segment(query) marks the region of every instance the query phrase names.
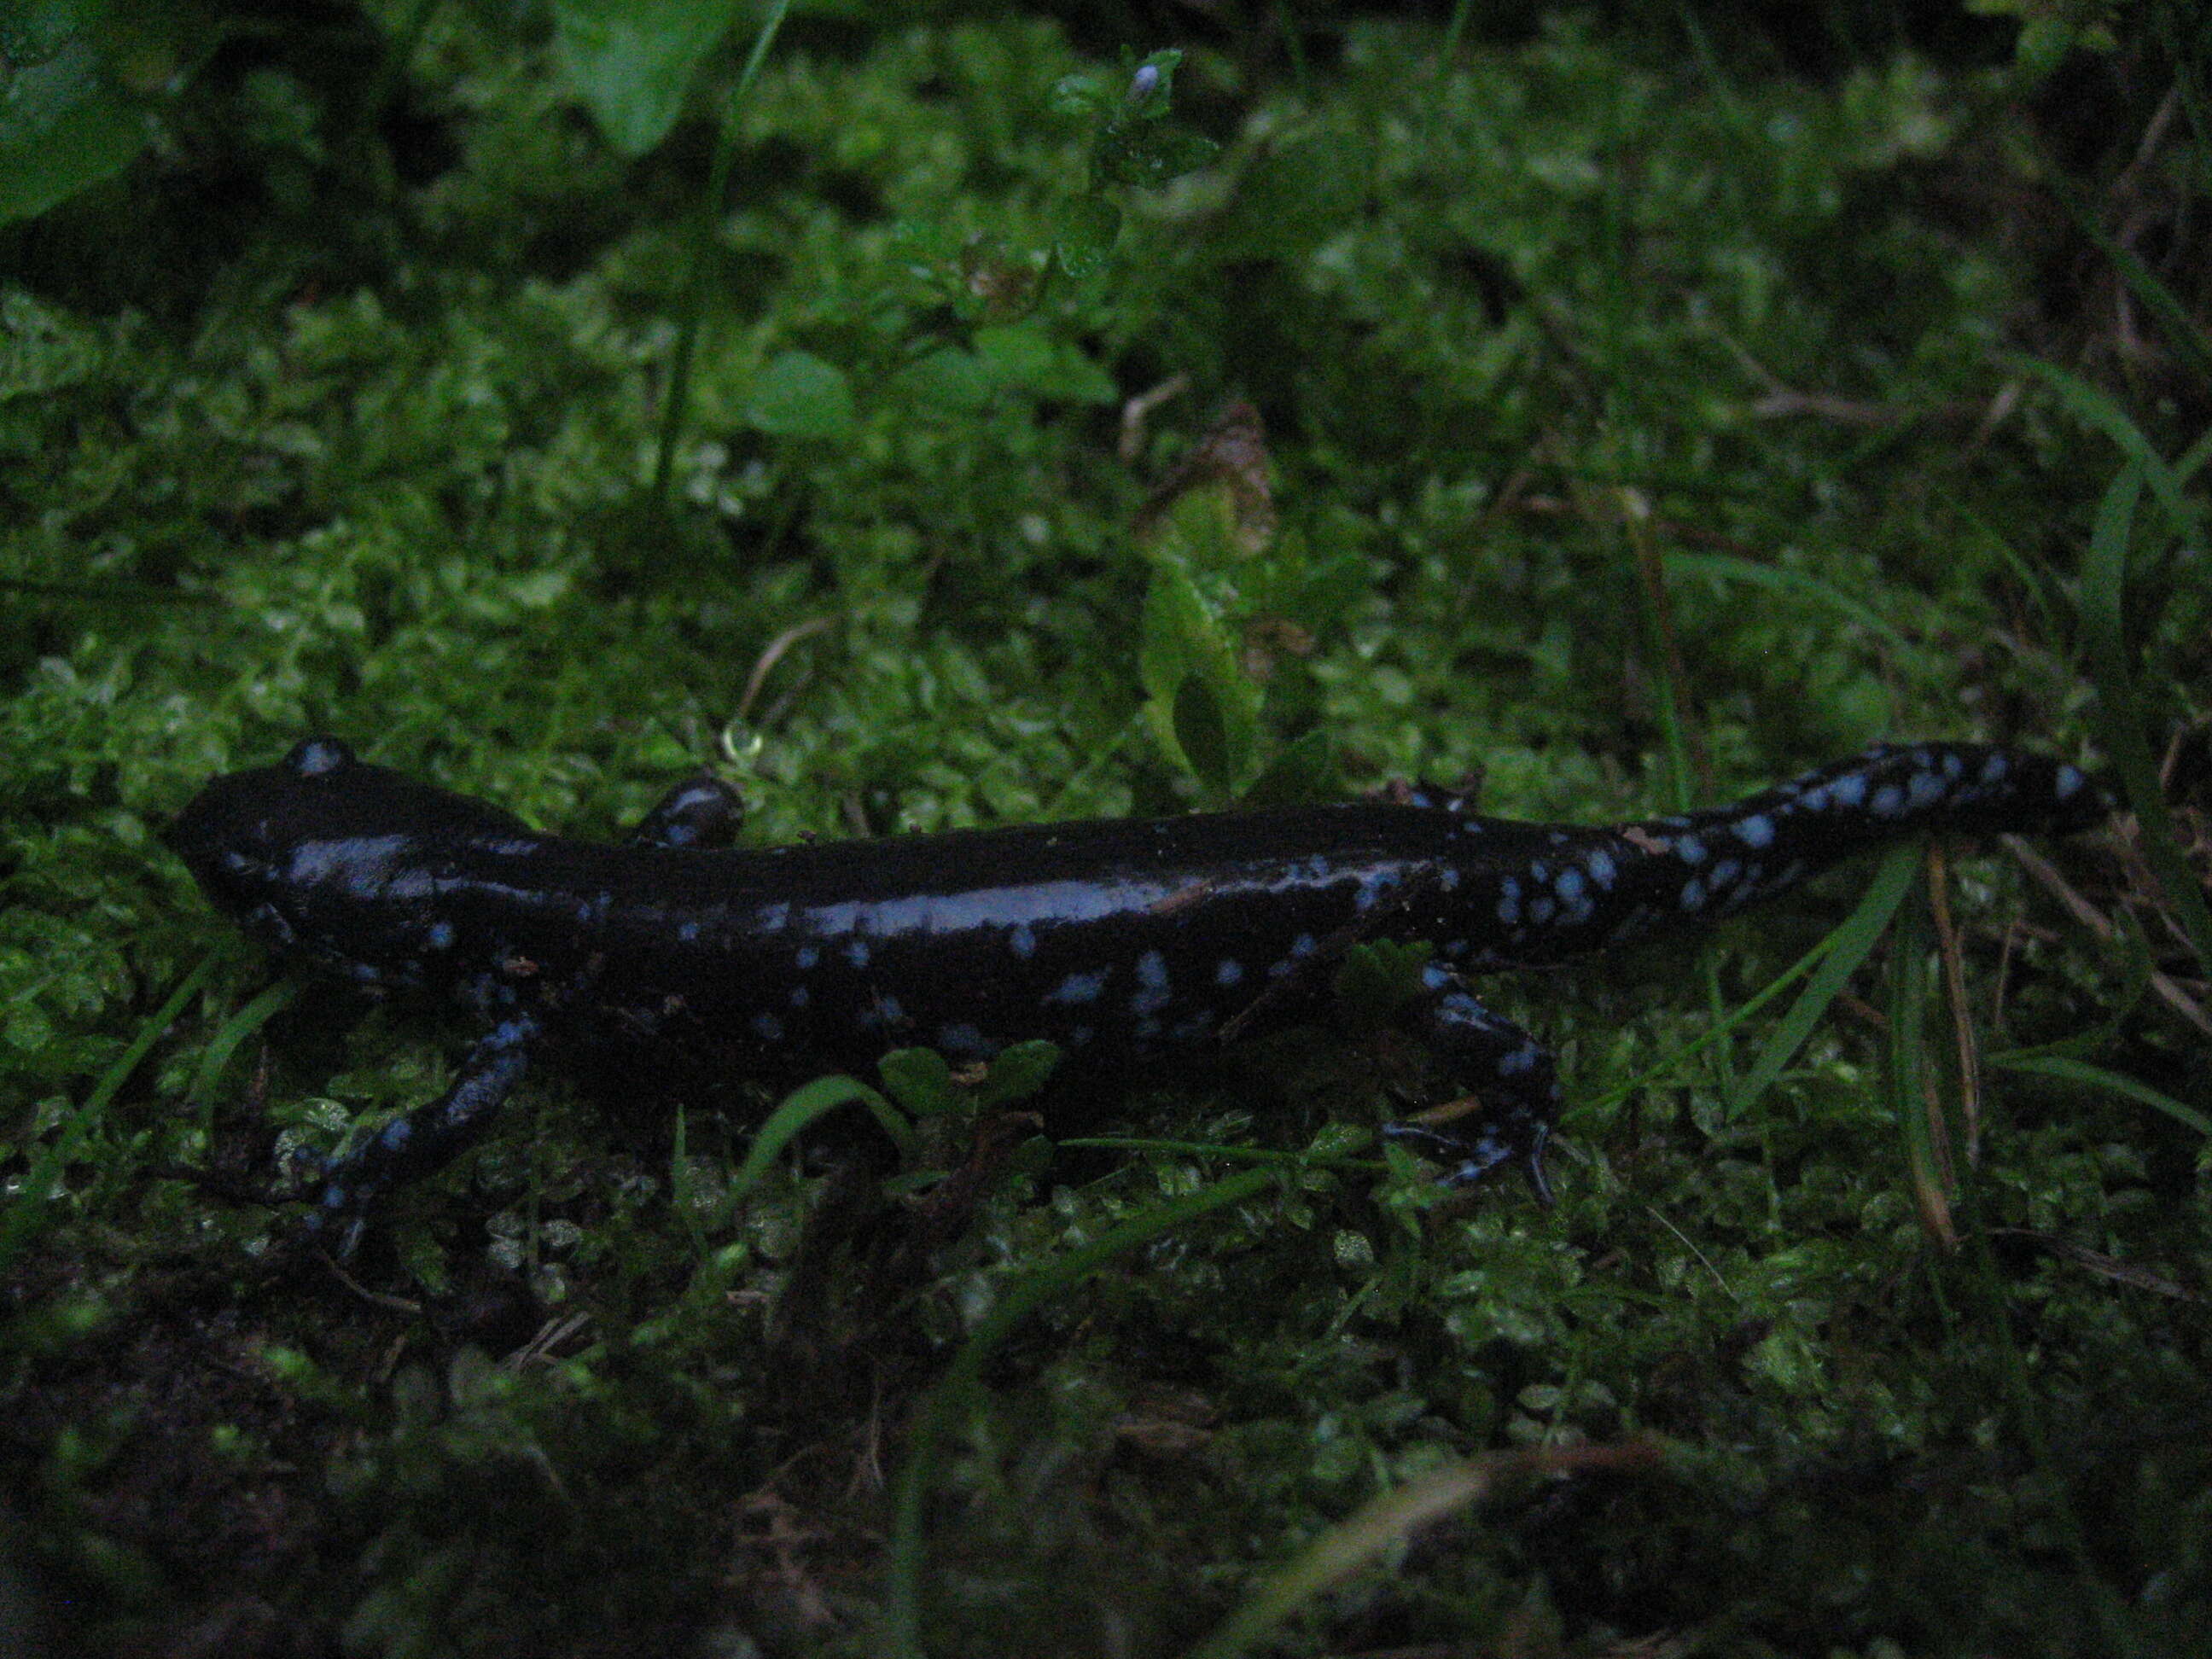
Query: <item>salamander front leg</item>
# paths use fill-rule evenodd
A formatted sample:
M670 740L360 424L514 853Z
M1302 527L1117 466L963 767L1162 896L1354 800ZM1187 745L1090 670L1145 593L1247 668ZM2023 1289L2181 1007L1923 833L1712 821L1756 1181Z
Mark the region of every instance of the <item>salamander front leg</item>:
M629 838L632 844L677 848L717 849L732 845L744 812L741 800L731 787L711 775L703 773L673 787L641 821Z
M1384 1133L1452 1168L1443 1178L1448 1184L1470 1184L1507 1161L1520 1163L1541 1201L1552 1201L1542 1162L1560 1097L1553 1054L1524 1029L1490 1011L1468 990L1461 976L1433 963L1423 970L1423 991L1401 1014L1400 1022L1440 1054L1454 1088L1464 1097L1449 1107L1423 1115L1426 1121L1401 1120L1385 1126Z
M315 1233L343 1223L335 1252L342 1258L351 1256L365 1228L365 1215L389 1190L435 1172L480 1139L527 1069L529 1045L539 1031L536 1018L519 1014L503 1021L473 1047L459 1076L442 1097L387 1123L374 1138L325 1166L325 1182L307 1225Z

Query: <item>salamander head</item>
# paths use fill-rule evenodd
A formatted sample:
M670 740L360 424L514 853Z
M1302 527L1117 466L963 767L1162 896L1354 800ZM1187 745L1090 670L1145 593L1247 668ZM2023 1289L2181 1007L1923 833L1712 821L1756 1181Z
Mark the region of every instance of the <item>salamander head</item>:
M216 777L203 787L162 836L214 903L264 943L283 952L305 954L368 983L416 981L452 934L439 914L440 867L456 848L526 842L531 833L518 819L474 800L356 759L346 744L328 737L301 742L282 763Z

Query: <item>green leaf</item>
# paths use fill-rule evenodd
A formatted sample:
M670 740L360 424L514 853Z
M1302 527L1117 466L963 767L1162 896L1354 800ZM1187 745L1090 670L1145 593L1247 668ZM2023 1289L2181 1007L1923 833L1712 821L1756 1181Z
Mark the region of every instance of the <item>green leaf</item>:
M97 330L60 307L48 305L19 289L0 295L0 404L17 398L39 398L90 380L104 362L106 349Z
M956 1081L951 1064L935 1049L916 1047L892 1051L879 1062L879 1071L891 1096L916 1119L993 1109L1032 1096L1042 1087L1060 1062L1060 1051L1049 1041L1031 1040L1011 1045L994 1060L982 1081L970 1087Z
M1049 105L1054 113L1060 116L1078 118L1092 115L1103 106L1109 95L1098 78L1091 75L1079 73L1064 76L1054 84L1048 97Z
M975 354L956 346L942 346L924 355L900 370L895 379L899 389L920 402L950 410L973 411L988 406L994 392L991 374Z
M969 1103L962 1090L953 1082L949 1061L933 1048L917 1047L893 1050L878 1062L878 1070L889 1093L916 1119L948 1115L964 1109Z
M855 425L855 406L848 379L842 368L807 352L793 349L779 354L765 366L753 384L744 416L753 428L775 436L835 440L849 436Z
M1009 325L985 325L975 329L973 338L975 355L997 382L1018 389L1036 390L1049 383L1058 355L1052 337L1045 329L1030 322Z
M975 356L997 384L1032 396L1093 404L1116 402L1118 389L1111 378L1074 343L1060 339L1035 322L979 325L972 336Z
M1109 182L1136 187L1154 187L1208 164L1218 153L1220 147L1212 141L1186 129L1158 123L1115 121L1102 131L1093 160L1098 176Z
M1239 596L1251 599L1255 586L1247 577L1262 574L1255 568L1248 571L1255 548L1271 531L1272 505L1249 485L1223 471L1191 479L1152 523L1150 554L1156 562L1173 564L1192 573L1197 580L1224 579L1232 571Z
M1226 794L1247 770L1256 747L1260 691L1243 673L1229 634L1184 571L1171 565L1156 564L1146 592L1139 658L1140 678L1150 699L1146 714L1165 756L1218 793ZM1186 736L1200 745L1202 759L1186 746ZM1204 690L1204 703L1199 690L1186 688L1194 679Z
M826 1114L854 1103L865 1106L904 1154L910 1149L915 1139L910 1126L887 1098L852 1077L838 1074L817 1079L787 1095L757 1132L748 1155L724 1195L722 1217L732 1214L781 1153L800 1133ZM723 1224L719 1217L702 1229L702 1232Z
M987 1079L973 1091L978 1109L991 1110L1033 1097L1043 1088L1061 1060L1060 1049L1047 1040L1034 1039L1011 1044L993 1060Z
M34 216L120 170L142 149L149 136L148 122L107 84L97 50L80 33L59 40L40 39L37 44L53 47L43 61L19 64L0 86L0 223ZM10 31L29 40L29 30Z
M568 82L580 98L611 147L627 158L641 156L659 143L678 118L696 66L723 35L734 14L733 0L554 0L556 53Z
M1168 48L1150 53L1133 73L1127 90L1127 112L1134 118L1155 121L1165 116L1171 107L1174 76L1185 55L1180 49Z
M1054 256L1066 275L1080 279L1090 277L1106 268L1121 226L1121 211L1115 203L1095 193L1073 198L1060 204L1055 216Z
M1226 722L1218 701L1204 678L1194 673L1186 676L1177 687L1173 703L1173 723L1176 738L1192 771L1217 794L1226 794L1232 789L1236 769L1231 763Z
M1240 798L1239 805L1252 809L1314 803L1334 799L1339 793L1340 782L1333 744L1327 731L1316 728L1282 748Z

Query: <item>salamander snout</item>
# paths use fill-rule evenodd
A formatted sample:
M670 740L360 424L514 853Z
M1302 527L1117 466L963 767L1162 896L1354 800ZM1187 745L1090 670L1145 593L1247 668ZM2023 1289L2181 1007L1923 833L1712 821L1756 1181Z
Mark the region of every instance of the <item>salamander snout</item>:
M314 843L340 841L356 833L356 779L376 770L355 761L349 750L335 739L314 737L298 744L281 763L216 776L203 787L161 836L187 866L212 903L281 944L289 942L285 928L263 924L276 918L272 905L295 895L301 884L301 854Z
M274 861L272 827L267 814L253 810L245 773L216 778L200 790L174 821L161 833L161 838L185 865L211 901L230 915L241 915L259 902Z

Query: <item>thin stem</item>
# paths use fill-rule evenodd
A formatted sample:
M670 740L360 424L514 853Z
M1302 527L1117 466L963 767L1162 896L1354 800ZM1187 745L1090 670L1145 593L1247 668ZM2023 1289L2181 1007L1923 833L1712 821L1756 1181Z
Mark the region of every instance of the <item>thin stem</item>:
M789 9L789 0L772 0L721 118L708 188L692 228L679 333L662 418L652 489L654 501L665 511L668 503L675 451L688 410L693 364L704 307L707 277L713 253L713 243L738 143L738 113Z

